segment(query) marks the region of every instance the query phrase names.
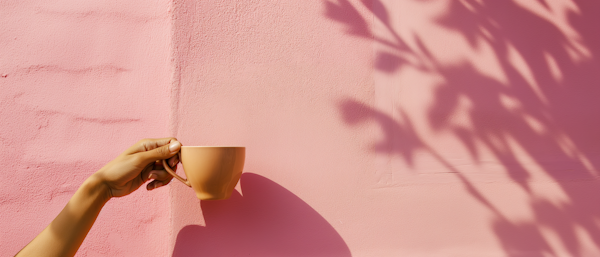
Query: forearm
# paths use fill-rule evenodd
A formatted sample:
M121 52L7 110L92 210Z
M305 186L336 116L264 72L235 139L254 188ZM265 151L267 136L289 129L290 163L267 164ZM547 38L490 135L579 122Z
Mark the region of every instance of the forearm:
M35 238L24 248L17 255L18 257L25 256L74 256L92 226L105 203L109 200L111 196L108 188L95 176L90 176L76 192L58 216Z
M146 187L150 190L168 184L172 178L164 169L162 165L156 165L157 161L169 159L170 165L175 166L178 161L177 155L182 145L174 138L163 138L161 139L145 139L140 141L110 162L86 180L55 219L35 238L17 254L18 257L29 256L74 256L91 228L105 203L112 197L119 197L127 195L136 190L148 180L153 179Z

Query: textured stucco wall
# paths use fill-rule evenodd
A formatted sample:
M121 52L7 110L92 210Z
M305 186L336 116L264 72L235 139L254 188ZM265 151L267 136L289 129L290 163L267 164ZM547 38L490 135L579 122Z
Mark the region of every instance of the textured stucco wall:
M229 201L200 203L189 190L178 184L172 185L173 245L175 257L207 252L214 256L258 256L396 256L600 256L598 159L599 95L599 5L593 1L548 0L544 1L399 1L395 0L251 1L208 1L174 0L174 76L171 129L185 144L247 145L248 158L238 195Z
M189 190L179 183L172 185L174 256L189 256L195 253L205 253L210 256L288 256L350 255L349 243L361 248L366 244L374 249L380 246L367 242L359 242L380 229L355 226L366 221L364 201L375 196L369 188L369 171L373 169L368 148L369 140L347 126L341 117L338 106L346 97L356 97L368 101L373 94L372 43L347 36L336 22L324 17L324 3L317 1L240 1L222 2L200 1L174 1L174 58L176 65L174 91L176 120L171 124L179 140L188 145L242 145L247 147L247 158L239 192L229 201L200 203ZM376 133L376 128L364 126L358 131Z
M546 0L542 1L450 0L419 1L375 0L268 1L246 0L222 1L52 1L0 1L0 63L1 161L6 164L2 173L7 183L0 188L2 251L15 252L50 221L84 178L139 138L174 135L185 145L242 145L247 147L246 168L236 193L227 201L199 202L190 189L175 181L167 188L151 193L143 192L109 203L81 250L80 256L371 256L600 256L600 183L598 177L600 162L600 82L600 32L600 5L597 1Z
M0 122L2 177L5 182L0 188L0 251L4 257L14 254L46 226L59 212L83 180L139 139L145 137L163 137L168 135L170 68L170 1L65 1L3 0L0 4ZM126 198L114 200L107 204L79 252L78 256L168 256L168 245L165 241L169 230L168 188L151 193L141 190Z

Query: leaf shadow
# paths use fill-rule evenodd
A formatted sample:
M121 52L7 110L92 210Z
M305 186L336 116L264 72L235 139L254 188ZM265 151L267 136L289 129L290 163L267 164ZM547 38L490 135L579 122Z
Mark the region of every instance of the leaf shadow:
M493 155L504 169L510 180L526 192L533 219L516 221L510 218L511 209L497 207L479 191L466 173L453 166L449 159L429 145L411 119L411 114L396 106L397 110L380 110L351 98L344 99L338 105L342 118L350 128L362 123L373 123L379 125L383 139L374 142L371 150L376 153L399 157L410 167L416 167L415 154L425 151L457 177L470 195L495 215L489 229L495 233L507 256L543 256L560 254L556 249L562 248L571 256L582 256L585 247L600 247L600 226L595 222L600 216L597 200L600 193L597 168L600 164L600 104L600 62L594 57L600 55L600 33L596 33L600 20L600 2L579 0L572 2L576 7L567 12L569 25L575 32L570 34L554 22L513 1L475 0L450 1L445 14L432 21L443 28L460 34L473 49L483 43L490 47L506 80L499 80L483 73L476 64L468 61L455 62L451 64L441 62L429 45L434 45L416 32L411 39L403 39L395 29L390 19L398 10L386 8L385 1L360 1L382 25L379 26L395 37L395 41L386 41L373 34L361 37L392 50L375 52L375 71L387 74L399 74L404 66L442 78L432 92L433 100L427 109L427 129L439 133L445 133L458 140L467 151L472 162L478 164L484 153ZM564 202L546 198L533 190L533 165L542 172L567 195ZM539 0L539 9L552 14L553 10L547 1ZM459 112L468 118L470 127L456 121ZM356 8L357 3L345 1L344 10ZM354 22L350 20L337 20L351 27ZM525 165L522 160L524 155L532 160ZM551 233L558 235L558 241L549 237ZM400 114L398 119L391 116L392 111ZM467 101L469 109L460 109ZM589 239L584 243L581 232ZM407 40L414 40L411 48ZM418 85L395 85L405 87ZM370 19L361 16L361 21Z

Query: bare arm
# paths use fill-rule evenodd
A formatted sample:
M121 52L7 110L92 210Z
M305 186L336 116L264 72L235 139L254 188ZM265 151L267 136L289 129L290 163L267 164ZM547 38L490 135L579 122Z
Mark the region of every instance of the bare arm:
M155 179L147 185L148 191L167 184L173 179L162 167L158 160L169 159L169 165L174 166L178 161L176 154L179 150L181 145L175 138L167 138L163 139L148 139L140 141L87 179L78 189L61 212L46 228L16 255L17 257L30 256L74 256L94 223L104 205L113 197L125 196L136 190L149 179Z
M110 199L109 191L106 187L99 179L92 176L86 180L80 188L76 192L58 216L32 241L20 252L16 256L74 256L92 226L105 203Z

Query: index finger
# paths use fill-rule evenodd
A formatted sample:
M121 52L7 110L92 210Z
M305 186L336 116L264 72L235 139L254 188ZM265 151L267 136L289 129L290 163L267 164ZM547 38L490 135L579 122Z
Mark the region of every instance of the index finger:
M173 137L167 137L169 138L149 139L144 139L139 141L129 148L123 153L127 155L142 152L148 151L168 144L172 142L177 141L177 139Z

